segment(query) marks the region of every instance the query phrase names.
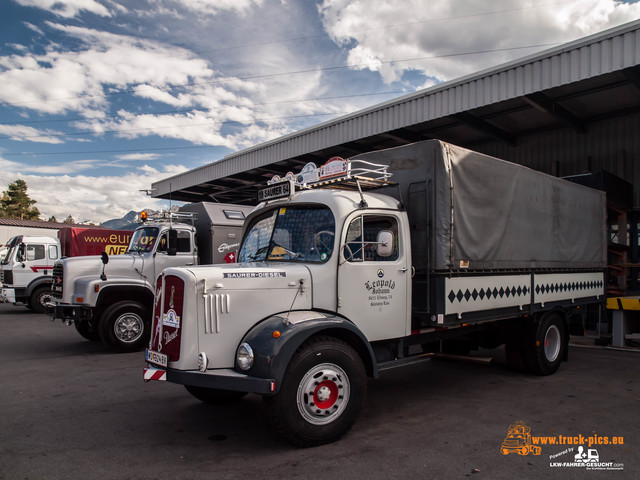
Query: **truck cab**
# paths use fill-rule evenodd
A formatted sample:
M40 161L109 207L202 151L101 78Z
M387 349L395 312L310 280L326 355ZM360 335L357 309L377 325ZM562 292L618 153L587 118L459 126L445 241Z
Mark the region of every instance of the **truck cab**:
M4 302L16 304L24 304L37 313L44 313L47 304L51 299L51 286L53 277L52 273L54 263L60 259L60 244L57 238L42 236L21 236L14 236L8 243L8 251L1 261L0 271L2 286L0 296Z

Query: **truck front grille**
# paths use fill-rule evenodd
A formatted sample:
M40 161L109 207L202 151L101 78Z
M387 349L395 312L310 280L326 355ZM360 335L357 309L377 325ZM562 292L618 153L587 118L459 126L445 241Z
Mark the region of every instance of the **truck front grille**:
M53 277L52 292L52 296L56 298L62 298L63 290L63 266L60 264L55 264L53 268Z

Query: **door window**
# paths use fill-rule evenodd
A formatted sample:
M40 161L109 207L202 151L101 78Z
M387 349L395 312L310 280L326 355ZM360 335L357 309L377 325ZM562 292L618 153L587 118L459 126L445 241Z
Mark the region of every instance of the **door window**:
M27 261L33 261L40 260L45 258L45 246L40 244L41 245L33 245L31 244L26 246L26 257Z
M345 240L344 253L345 259L350 262L391 261L397 260L399 256L398 245L398 233L397 222L395 217L374 215L364 215L356 218L350 223ZM382 256L378 254L379 242L379 233L384 231L391 232L393 239L393 251L391 255Z

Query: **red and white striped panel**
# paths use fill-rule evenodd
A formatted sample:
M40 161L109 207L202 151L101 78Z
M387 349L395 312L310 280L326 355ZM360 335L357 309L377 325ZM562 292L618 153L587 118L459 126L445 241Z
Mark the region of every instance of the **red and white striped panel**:
M166 381L166 372L167 371L153 368L144 368L144 380L147 381L155 380L160 381Z

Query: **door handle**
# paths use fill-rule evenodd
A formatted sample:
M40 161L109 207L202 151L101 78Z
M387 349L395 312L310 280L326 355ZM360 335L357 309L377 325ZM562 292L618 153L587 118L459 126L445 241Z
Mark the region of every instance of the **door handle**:
M403 267L399 270L402 272L407 272L408 270L409 269L405 266L406 267Z

